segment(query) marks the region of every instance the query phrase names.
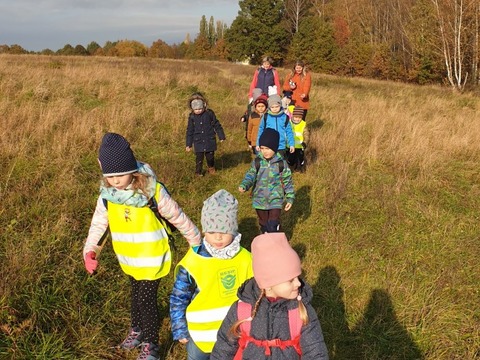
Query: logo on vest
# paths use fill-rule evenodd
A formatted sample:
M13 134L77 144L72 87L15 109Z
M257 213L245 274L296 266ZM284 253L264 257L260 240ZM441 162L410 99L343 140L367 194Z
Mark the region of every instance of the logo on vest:
M219 278L222 286L220 288L221 296L223 297L227 297L232 295L232 291L234 293L236 292L236 288L235 286L237 282L236 280L237 278L237 270L234 268L226 270L224 270L219 272Z
M131 221L130 214L130 209L126 208L125 207L124 213L124 217L126 222Z

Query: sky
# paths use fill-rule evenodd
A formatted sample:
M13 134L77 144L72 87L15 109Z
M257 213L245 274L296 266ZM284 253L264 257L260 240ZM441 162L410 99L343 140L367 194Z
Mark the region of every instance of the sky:
M106 41L136 40L149 47L155 41L160 39L170 44L183 42L188 32L192 40L197 36L202 15L206 15L207 23L212 15L215 21L223 21L228 27L236 17L239 9L238 0L188 0L184 1L164 0L0 0L0 45L12 45L16 44L29 51L40 51L48 48L54 51L63 48L66 44L87 46L92 40L103 46Z

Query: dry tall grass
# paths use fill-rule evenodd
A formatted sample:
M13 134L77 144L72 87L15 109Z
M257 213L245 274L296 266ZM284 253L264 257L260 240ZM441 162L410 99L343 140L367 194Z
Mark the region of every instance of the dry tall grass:
M96 197L100 173L96 159L99 141L105 131L118 131L129 139L138 157L151 164L192 219L198 223L203 200L220 187L237 194L240 204L240 226L247 248L257 229L249 198L235 192L249 162L239 118L246 105L246 93L254 67L220 63L143 59L73 58L30 56L0 56L0 165L1 225L0 269L4 279L0 287L0 359L134 359L136 354L124 354L108 349L120 341L128 325L129 312L128 284L109 248L104 251L98 276L91 278L84 272L81 251ZM314 289L316 306L332 359L472 359L480 357L480 282L478 234L480 131L479 99L471 94L455 94L445 89L315 75L307 124L312 130L312 140L308 148L309 166L307 174L294 176L297 198L292 210L284 215L285 230L304 260L305 277ZM198 180L193 177L193 158L183 150L188 96L197 89L203 92L224 126L228 139L217 152L218 174ZM164 280L158 297L165 319L161 334L165 359L185 358L183 347L170 341L168 318L168 294L172 285L171 275ZM181 239L177 261L186 249Z

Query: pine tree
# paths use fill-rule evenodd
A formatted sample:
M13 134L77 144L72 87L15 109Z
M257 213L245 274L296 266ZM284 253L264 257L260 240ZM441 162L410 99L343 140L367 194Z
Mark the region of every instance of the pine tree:
M252 64L260 64L263 56L267 55L272 57L278 66L282 63L286 54L289 38L283 18L284 14L284 1L258 0L241 0L239 3L240 10L237 17L233 22L231 26L225 33L226 46L228 51L230 60L241 61L248 58Z

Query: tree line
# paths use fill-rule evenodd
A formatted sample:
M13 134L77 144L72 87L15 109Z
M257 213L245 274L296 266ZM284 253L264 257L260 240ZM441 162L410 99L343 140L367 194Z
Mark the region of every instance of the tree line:
M204 14L200 21L199 32L192 41L189 36L180 44L170 45L159 39L149 47L135 40L107 41L103 47L92 41L87 47L66 45L55 52L48 49L39 52L43 54L106 56L129 56L194 59L245 62L258 65L265 54L271 56L277 66L285 66L301 57L313 71L346 76L356 76L424 84L439 83L446 84L458 90L477 87L479 79L480 0L285 0L281 1L263 0L242 0L238 3L240 9L237 16L229 27L210 16L209 22ZM17 45L0 45L0 52L17 53L29 53Z

